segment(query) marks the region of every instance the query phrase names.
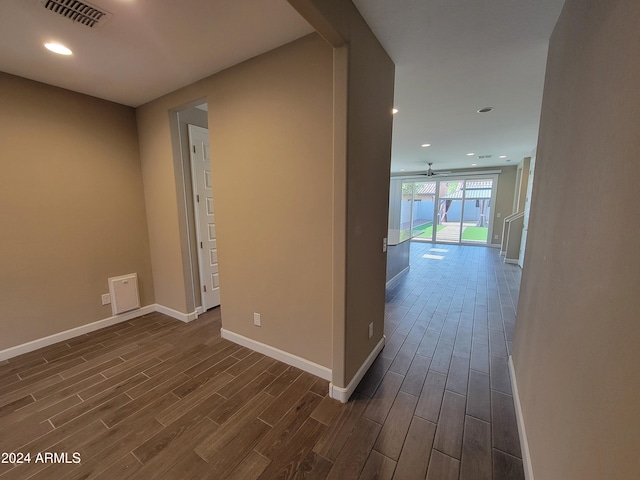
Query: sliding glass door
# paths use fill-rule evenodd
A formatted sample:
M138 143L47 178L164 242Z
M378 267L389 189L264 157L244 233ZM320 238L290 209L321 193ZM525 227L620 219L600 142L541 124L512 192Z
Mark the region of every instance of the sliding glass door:
M432 236L434 215L434 209L436 182L415 182L414 187L414 197L412 223L412 237L426 238L431 240Z
M400 218L400 222L401 238L412 238L416 237L428 239L432 239L434 215L434 209L436 194L436 182L420 182L408 181L402 183L402 196Z
M476 179L450 178L427 181L402 181L401 223L402 237L442 243L489 244L491 227L490 223L494 181L490 178Z
M413 214L414 192L414 182L402 182L402 195L400 215L400 241L412 238L412 224Z
M489 243L489 236L491 201L493 190L493 179L483 179L481 180L465 180L464 203L461 236L461 242L466 243L472 243L485 244Z
M462 196L458 199L455 193L464 192L464 181L453 180L451 181L439 181L437 221L435 236L435 241L447 243L460 243L461 227L462 212L464 204Z

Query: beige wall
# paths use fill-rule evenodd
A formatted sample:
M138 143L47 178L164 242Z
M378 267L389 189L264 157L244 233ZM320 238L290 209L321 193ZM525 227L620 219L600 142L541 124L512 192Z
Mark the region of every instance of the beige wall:
M218 243L223 328L331 368L332 364L332 150L332 49L315 33L255 58L138 108L137 113L147 204L157 302L183 312L187 305L178 213L180 205L176 191L175 163L172 153L168 111L204 97L208 104L216 226ZM253 312L262 314L262 327L253 327Z
M640 349L637 342L640 337L640 257L637 232L640 219L637 196L640 173L640 136L637 129L640 124L640 31L636 22L640 15L640 2L633 0L589 1L568 0L551 39L544 94L528 237L514 345L514 364L534 472L536 480L592 480L637 478L640 471L640 373Z
M344 371L334 371L333 383L341 387L346 386L382 337L384 310L386 255L382 250L382 241L387 235L392 123L395 66L351 1L333 0L290 0L291 4L335 47L346 42L346 52L340 47L337 52L336 72L346 63L346 73L339 79L346 84L346 120L336 119L336 128L343 129L346 122L346 204L345 285L344 344L334 337L335 346L345 349L336 355L333 363L344 363ZM374 322L374 336L368 339L368 324ZM337 83L335 88L340 96L345 85Z
M13 76L0 73L0 148L2 167L0 180L0 350L112 316L111 307L101 305L101 294L108 292L107 277L138 272L142 306L154 303L154 296L134 111L130 108Z
M386 255L382 250L382 241L387 235L392 126L391 110L393 106L395 66L355 8L350 8L351 19L349 25L349 52L347 176L346 317L346 344L345 385L349 382L382 337L384 325L385 288L386 280ZM368 324L374 322L374 336L368 339Z
M513 213L513 201L515 193L517 166L510 166L508 167L500 167L501 172L498 178L498 186L496 194L496 201L492 213L493 229L491 243L494 245L500 245L502 241L504 222L505 217ZM494 237L498 235L497 239Z
M174 160L170 123L170 109L181 105L187 101L183 100L174 105L161 105L157 102L137 108L136 114L143 178L153 277L156 303L182 313L192 313L188 308L187 289L190 281L186 274L188 262L184 257L181 241L179 208L184 208L184 203L180 199L178 186L180 166Z

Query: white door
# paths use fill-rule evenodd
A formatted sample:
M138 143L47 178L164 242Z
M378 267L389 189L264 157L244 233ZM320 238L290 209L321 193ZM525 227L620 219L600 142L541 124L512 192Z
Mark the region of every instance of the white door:
M523 228L521 239L521 244L519 254L518 265L523 269L526 242L527 238L530 209L534 176L535 164L535 153L531 158L530 162L529 177L527 186L527 190L524 209Z
M189 125L189 135L195 218L196 225L202 307L203 311L211 308L220 305L219 279L215 223L210 160L209 136L207 129L195 126Z

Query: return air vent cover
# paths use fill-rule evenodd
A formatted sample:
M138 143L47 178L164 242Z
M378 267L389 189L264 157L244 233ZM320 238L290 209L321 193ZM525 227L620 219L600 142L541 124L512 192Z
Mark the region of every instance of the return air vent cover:
M75 0L40 0L40 3L47 9L76 23L92 28L99 28L111 18L111 14L87 2L83 2Z
M108 278L109 292L111 297L112 313L114 316L134 309L140 308L140 302L138 289L137 274L134 273L121 276Z
M488 159L492 158L492 155L482 155L477 157L479 158L477 159Z

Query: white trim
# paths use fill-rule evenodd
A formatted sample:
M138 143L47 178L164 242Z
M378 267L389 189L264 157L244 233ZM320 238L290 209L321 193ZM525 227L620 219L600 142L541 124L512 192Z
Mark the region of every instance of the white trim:
M15 357L38 349L106 327L154 312L159 312L186 323L190 322L196 319L201 312L196 311L186 314L158 304L151 304L141 308L110 317L57 333L19 345L2 350L0 350L0 361Z
M515 372L512 356L509 356L509 360L508 362L512 386L512 391L514 400L518 430L525 476L525 480L534 480L533 472L527 437L526 434L525 425L520 401Z
M349 383L346 388L336 386L332 383L329 384L329 396L334 399L338 400L342 403L347 403L350 397L379 354L385 346L386 338L383 334L383 336Z
M157 305L152 304L138 309L97 321L38 339L19 345L5 349L0 351L0 361L8 359L23 354L75 337L103 328L141 316L157 311Z
M400 272L393 277L393 278L386 282L386 288L388 288L398 280L403 275L410 270L410 266L407 266Z
M298 368L326 380L331 380L332 376L332 371L328 368L298 356L252 339L225 329L221 327L221 337L228 340L251 349L275 359Z
M513 264L518 264L518 259L509 259L505 257L504 262L504 263Z
M187 313L183 313L165 306L157 304L155 304L155 311L159 312L181 321L185 323L188 323L194 320L199 316L197 310L193 312Z
M196 319L199 315L203 314L204 310L203 310L202 306L198 306L195 311L196 317Z
M174 159L179 155L181 170L180 168L181 180L181 190L183 203L183 207L185 215L185 231L187 239L186 244L189 257L189 261L190 281L194 302L196 297L196 287L194 277L193 258L191 232L189 219L188 215L189 207L187 196L184 150L190 151L190 146L184 144L181 128L181 113L195 107L191 106L171 112L171 124L172 136L177 136L179 147L177 152L174 147Z

